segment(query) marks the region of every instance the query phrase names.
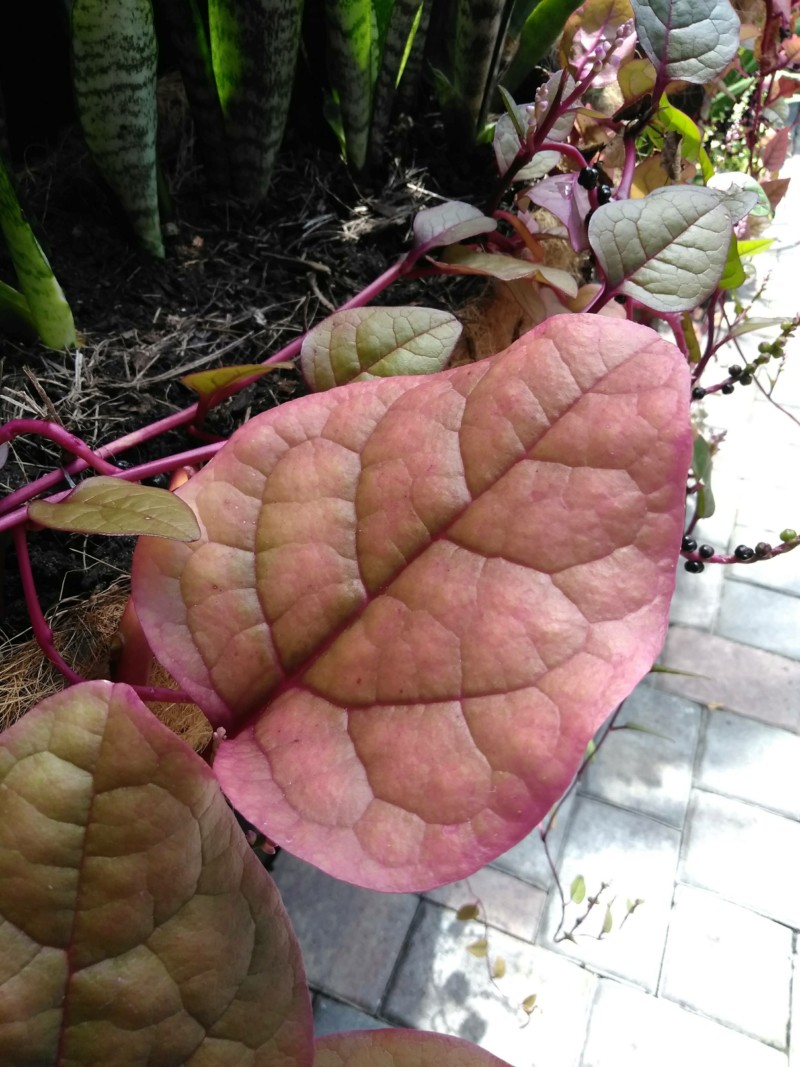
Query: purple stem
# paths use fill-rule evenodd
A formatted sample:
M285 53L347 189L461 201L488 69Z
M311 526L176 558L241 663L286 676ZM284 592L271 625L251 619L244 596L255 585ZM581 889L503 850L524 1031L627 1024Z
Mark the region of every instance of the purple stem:
M89 453L86 459L75 448L69 449L79 457L63 468L46 474L11 493L0 502L0 516L7 516L17 508L62 482L65 474L76 475L93 465L98 470L97 464L106 457L118 454L170 431L191 423L196 419L200 406L197 402L182 410L130 433ZM422 253L422 249L415 248L358 294L338 309L345 310L365 305L400 277L409 271ZM303 334L262 362L266 365L294 358L299 352L306 334ZM239 392L257 378L240 380L220 400ZM20 522L19 512L15 512L12 523L5 522L0 529ZM103 473L119 474L118 468L109 466ZM18 423L30 421L38 428L41 424L34 420L17 420ZM163 469L175 469L170 466Z
M629 198L636 164L636 159L635 138L624 137L625 153L625 160L622 173L617 191L617 196L620 200Z
M8 442L23 434L36 434L50 439L65 451L69 452L83 460L85 466L91 467L102 474L113 475L118 473L118 467L106 462L100 457L81 439L71 434L60 425L54 422L34 419L16 419L8 422L0 428L0 443Z
M63 659L54 644L53 633L43 614L36 590L28 548L25 528L18 524L13 531L16 552L25 600L35 639L44 654L62 675L70 686L86 681L72 669ZM141 699L146 700L176 703L194 703L193 699L182 691L156 687L133 685L133 689Z
M221 449L226 442L220 441L191 450L166 457L123 470L115 468L112 476L124 481L140 481L159 474L173 471L184 465L192 466L209 460ZM0 532L14 528L27 521L27 507L23 506L8 514L0 517ZM69 489L45 498L49 503L57 503L66 498L73 491Z

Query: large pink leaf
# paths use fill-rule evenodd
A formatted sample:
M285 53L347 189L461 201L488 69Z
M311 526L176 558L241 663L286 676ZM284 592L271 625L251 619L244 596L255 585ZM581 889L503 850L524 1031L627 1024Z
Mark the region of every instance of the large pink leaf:
M386 890L418 889L463 877L501 853L533 828L568 784L590 736L649 668L663 641L682 528L685 480L690 454L688 373L678 350L641 325L584 315L552 317L494 358L434 375L362 383L308 397L256 417L179 493L197 512L203 534L195 543L141 542L134 561L134 594L141 621L155 653L230 739L221 745L214 768L230 800L273 840L346 881Z
M398 1029L377 1030L329 1035L317 1040L314 1067L509 1067L506 1063L489 1053L461 1039L431 1033Z
M136 1063L164 1067L303 1067L313 1061L310 1008L299 950L277 891L247 844L207 765L150 714L129 687L91 681L49 698L0 737L0 1063L15 1067L127 1067Z

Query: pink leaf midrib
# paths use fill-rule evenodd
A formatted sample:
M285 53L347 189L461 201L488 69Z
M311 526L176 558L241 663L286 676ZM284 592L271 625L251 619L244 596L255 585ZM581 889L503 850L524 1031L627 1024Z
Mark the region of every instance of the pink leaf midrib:
M582 401L589 389L578 386L579 394L559 413L557 422L549 421L548 427L485 488L475 495L462 507L387 579L369 593L365 588L363 602L322 641L314 651L295 670L287 671L274 642L275 656L283 677L260 706L234 722L228 736L232 738L252 725L268 707L287 692L301 689L315 694L315 689L303 681L304 677L353 625L374 601L387 594L398 577L435 544L449 539L448 534L470 508L487 493L494 490L503 478L520 463L528 461L533 450L539 446L553 427ZM631 359L640 358L649 348L636 348L624 362L606 370L591 385L594 390L612 373L617 373ZM387 702L368 700L362 707L398 706L396 701ZM465 694L459 693L447 698L436 698L431 703L439 703L445 700L462 700ZM328 693L316 693L334 706L341 707ZM362 586L365 586L358 551L356 561ZM574 374L559 353L561 364L574 380ZM462 450L459 446L465 485L467 480ZM262 605L263 619L271 634L272 629ZM386 410L386 414L407 394L403 393ZM406 702L409 707L419 704L420 700ZM459 444L461 439L462 422L459 427ZM486 374L494 368L489 367ZM458 542L452 541L459 548Z

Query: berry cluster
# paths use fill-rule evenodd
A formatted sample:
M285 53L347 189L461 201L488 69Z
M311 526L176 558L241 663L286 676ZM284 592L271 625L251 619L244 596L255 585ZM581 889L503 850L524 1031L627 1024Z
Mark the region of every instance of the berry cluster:
M691 396L693 400L701 400L710 393L719 392L726 395L733 393L735 384L746 386L753 382L753 377L758 367L765 365L772 359L782 359L785 354L786 342L798 326L798 320L781 323L781 334L774 342L761 342L758 346L758 356L743 366L734 365L728 366L728 378L724 381L707 389L698 385L694 386Z
M695 538L685 534L682 540L681 553L698 557L687 559L684 564L685 570L690 573L702 573L705 568L704 561L710 561L723 563L734 562L741 562L745 563L770 558L786 550L781 547L775 548L767 542L759 542L753 547L743 544L738 545L734 550L732 557L716 556L716 549L708 544L698 544ZM791 543L798 541L798 534L794 529L786 528L778 535L783 546L794 547Z

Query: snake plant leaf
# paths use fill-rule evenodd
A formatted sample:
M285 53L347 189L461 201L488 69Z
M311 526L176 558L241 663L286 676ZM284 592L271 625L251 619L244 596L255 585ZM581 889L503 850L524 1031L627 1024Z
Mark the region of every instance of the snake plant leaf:
M491 94L490 74L492 70L499 37L506 21L506 12L510 5L503 0L457 0L455 7L455 25L452 44L453 55L452 80L460 121L468 134L473 137L480 122L487 93Z
M413 227L414 242L417 249L424 247L426 251L438 247L456 243L483 233L491 232L497 228L497 221L484 215L480 210L468 204L457 201L447 201L435 207L421 210L414 218Z
M208 11L212 66L223 114L233 186L237 193L248 202L257 203L266 197L287 118L299 46L303 0L209 0Z
M222 110L214 76L208 25L208 10L206 0L154 0L157 17L166 29L177 60L193 119L194 135L206 174L213 185L220 190L228 189L230 180L227 144Z
M653 190L646 198L615 201L598 208L590 220L588 230L589 242L611 288L632 297L653 310L667 313L691 310L713 293L719 283L727 260L732 232L731 215L717 193L706 188L677 186Z
M249 847L208 766L146 709L130 687L99 681L80 684L47 699L0 736L0 982L0 1058L4 1064L89 1067L136 1064L231 1065L245 1063L285 1063L305 1067L313 1061L311 1013L299 949L276 888Z
M314 1067L508 1067L507 1063L475 1045L459 1038L414 1030L388 1029L329 1035L316 1039Z
M443 370L461 334L462 326L452 314L435 309L412 307L368 307L337 312L310 331L304 340L301 351L301 368L308 384L315 392L352 382L396 375L427 374Z
M21 293L1 282L0 296L4 309L15 319L23 324L30 322L44 345L53 349L72 348L77 343L72 313L61 288L19 204L8 169L0 157L0 227L16 273Z
M376 164L380 162L383 147L399 80L421 20L424 0L394 0L380 54L380 64L374 88L369 137L369 150L371 161Z
M729 0L632 0L636 30L640 46L656 67L663 70L669 79L705 84L722 74L736 55L739 45L739 19Z
M156 257L164 257L158 205L156 157L156 83L157 49L151 0L74 0L71 20L73 79L77 108L84 136L95 163L121 203L139 240L145 249Z
M361 170L366 163L372 107L372 94L378 71L378 30L376 13L371 0L324 0L332 82L338 97L347 160L355 170Z
M190 508L169 490L130 483L115 477L97 476L83 480L64 500L56 502L36 500L29 505L28 514L30 519L47 528L112 536L127 536L146 535L188 541L198 538L200 533L196 518Z
M132 594L145 635L165 667L226 735L213 767L232 804L273 841L340 878L380 890L417 890L468 876L529 833L564 791L599 725L649 669L663 642L681 538L690 452L688 367L677 348L633 322L578 314L549 318L497 356L435 374L355 383L279 406L248 421L200 472L176 491L197 513L203 537L189 545L146 538L136 547Z

